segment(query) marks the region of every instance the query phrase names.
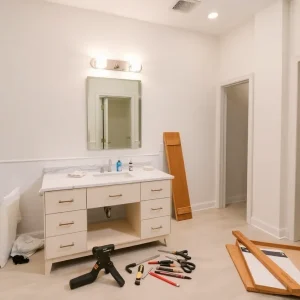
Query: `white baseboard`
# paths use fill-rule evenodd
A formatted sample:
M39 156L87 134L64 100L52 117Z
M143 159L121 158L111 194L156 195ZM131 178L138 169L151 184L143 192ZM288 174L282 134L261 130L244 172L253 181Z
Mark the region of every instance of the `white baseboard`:
M254 217L252 217L251 220L251 225L273 236L278 239L281 239L288 238L288 232L287 228L278 228L268 224Z
M194 212L198 211L203 210L214 208L216 207L216 202L214 201L210 201L212 202L206 202L194 204L190 207L192 207L192 211Z
M226 204L237 203L241 202L245 202L247 197L247 195L245 194L241 194L239 195L231 196L227 198L226 199Z

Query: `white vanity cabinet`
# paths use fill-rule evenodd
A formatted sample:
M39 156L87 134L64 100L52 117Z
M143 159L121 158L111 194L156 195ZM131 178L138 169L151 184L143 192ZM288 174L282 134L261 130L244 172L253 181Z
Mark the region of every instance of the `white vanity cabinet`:
M116 249L127 247L158 240L166 240L171 231L171 182L172 176L156 170L152 173L153 181L149 181L150 174L137 173L131 181L114 183L88 183L87 177L83 182L79 179L66 179L59 181L57 186L53 187L53 174L44 176L43 186L41 190L44 194L45 246L45 274L49 274L53 263L90 255L94 246L100 246L108 244L114 244ZM117 205L125 205L126 217L120 220L113 220L107 219L98 223L89 223L87 210L109 206L113 208ZM71 184L73 188L63 189ZM94 178L90 177L92 182ZM69 182L73 180L73 184ZM49 184L51 181L51 189Z

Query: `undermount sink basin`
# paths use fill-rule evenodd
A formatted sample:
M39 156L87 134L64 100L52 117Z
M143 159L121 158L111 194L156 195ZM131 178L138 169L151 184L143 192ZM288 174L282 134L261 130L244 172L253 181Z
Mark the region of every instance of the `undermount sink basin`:
M128 179L134 177L129 173L123 173L119 172L121 173L103 173L95 174L92 176L103 179L104 180L110 180L108 181L115 180Z

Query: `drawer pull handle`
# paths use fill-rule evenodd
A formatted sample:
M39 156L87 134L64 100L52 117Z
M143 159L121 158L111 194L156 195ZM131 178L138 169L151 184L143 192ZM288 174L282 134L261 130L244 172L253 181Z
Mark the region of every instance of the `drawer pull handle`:
M59 200L59 203L70 203L74 202L74 199L69 199L71 200Z
M158 208L151 208L151 210L155 211L162 210L164 208L160 207Z
M122 195L123 194L120 194L116 195L109 195L110 198L121 197Z
M72 244L66 245L60 245L60 249L61 248L73 247L75 245L74 242Z
M158 230L164 228L161 226L157 227L151 227L152 230Z
M72 225L74 224L74 221L66 223L60 223L59 226L63 226Z
M152 192L159 192L163 190L162 188L158 189L151 189Z

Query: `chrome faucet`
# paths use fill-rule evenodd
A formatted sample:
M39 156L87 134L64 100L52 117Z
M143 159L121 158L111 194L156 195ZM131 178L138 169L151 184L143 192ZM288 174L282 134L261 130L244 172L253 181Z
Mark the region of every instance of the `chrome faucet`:
M112 172L112 161L113 160L109 159L108 168L108 172Z

